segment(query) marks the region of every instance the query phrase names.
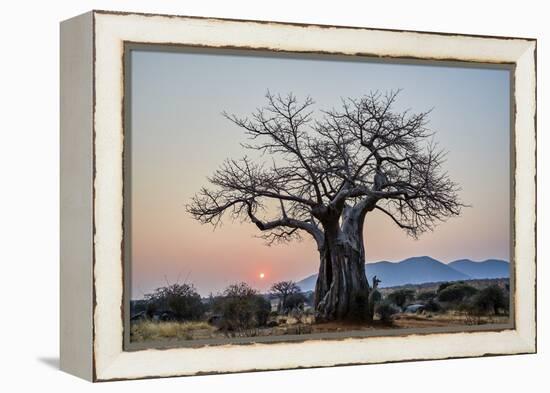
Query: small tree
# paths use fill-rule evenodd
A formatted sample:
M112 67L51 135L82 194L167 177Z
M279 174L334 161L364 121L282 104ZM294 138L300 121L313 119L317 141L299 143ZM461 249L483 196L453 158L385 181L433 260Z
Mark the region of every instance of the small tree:
M205 311L205 307L202 303L201 298L193 285L184 283L185 284L174 284L163 287L157 288L153 293L145 295L148 305L148 312L152 313L159 309L168 309L173 312L177 319L199 319Z
M247 284L243 282L242 283L234 284L226 288L222 296L218 297L214 302L214 310L222 315L222 329L228 331L246 331L266 324L271 307L269 301L259 294Z
M255 312L255 320L258 326L264 326L267 324L268 320L271 310L271 302L264 297L260 295L256 295L256 299L255 304L256 307Z
M465 299L475 294L478 290L470 285L463 283L457 283L446 287L438 293L438 299L442 302L457 303L461 302Z
M437 312L441 310L441 305L434 299L436 298L432 298L428 300L424 306L424 310L431 312Z
M290 294L287 298L285 302L285 312L288 312L294 310L303 310L305 304L307 300L305 295L301 292L297 292L297 293Z
M417 297L418 300L421 301L427 302L437 297L437 293L433 291L425 291L418 294Z
M446 288L454 284L451 282L443 282L438 286L437 293L438 294Z
M393 302L396 305L401 308L403 308L407 302L414 299L415 291L408 289L402 289L394 291L387 296L389 301Z
M151 301L147 300L146 313L147 317L151 319L159 309L159 305L154 301Z
M473 299L473 304L476 309L483 312L493 312L496 316L499 312L499 309L508 309L508 300L503 290L499 286L495 285L492 285L488 287L481 290Z
M287 303L287 299L292 295L300 292L301 290L299 286L293 281L279 281L281 282L274 283L271 288L270 292L279 299L279 304L278 308L279 312L285 311L289 309L289 307Z

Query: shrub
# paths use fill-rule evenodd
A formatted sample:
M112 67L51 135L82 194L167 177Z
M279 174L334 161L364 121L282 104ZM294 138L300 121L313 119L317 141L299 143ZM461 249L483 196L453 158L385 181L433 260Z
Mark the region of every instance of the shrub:
M417 299L420 301L424 301L427 302L437 297L437 293L434 291L426 291L422 292L417 295Z
M195 320L200 318L205 311L205 307L202 303L201 298L192 284L175 284L164 287L158 288L151 294L144 295L148 303L147 310L147 314L152 314L160 309L167 309L173 312L177 319L182 320Z
M424 307L424 310L431 312L437 312L441 310L441 306L434 298L430 298L426 303Z
M256 306L255 315L255 319L258 326L266 326L268 321L269 316L271 311L271 302L262 296L258 295L256 297L256 301L255 308Z
M294 293L289 295L286 299L284 307L285 312L287 312L296 309L303 309L305 304L307 300L305 295L302 293Z
M393 303L389 302L385 301L387 302L382 302L377 305L375 309L375 312L379 315L380 321L388 323L392 321L392 316L400 311L397 308Z
M146 312L147 317L151 319L154 315L159 309L159 305L153 301L147 301Z
M473 306L478 310L482 312L493 312L494 314L498 314L500 309L508 309L509 303L508 299L503 290L499 286L495 285L492 285L483 289L476 294L473 299Z
M401 308L403 308L407 302L414 299L414 294L416 293L412 290L408 289L401 289L395 291L391 293L387 296L388 300L396 305Z
M460 282L446 287L438 293L438 300L443 302L456 303L462 302L465 299L475 294L478 290L470 285Z
M271 310L271 305L269 301L260 295L246 283L240 283L231 285L225 289L223 295L217 298L214 303L214 311L220 314L222 318L221 325L222 330L231 331L245 331L266 324Z
M450 282L443 282L438 286L437 293L438 294L445 289L450 286L454 284Z

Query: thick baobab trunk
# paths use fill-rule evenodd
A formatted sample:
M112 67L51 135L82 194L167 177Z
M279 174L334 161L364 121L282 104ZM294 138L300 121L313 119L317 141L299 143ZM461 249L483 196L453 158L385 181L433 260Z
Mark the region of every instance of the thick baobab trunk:
M316 285L315 300L317 320L331 320L368 319L368 297L369 289L365 275L364 256L348 244L328 239L321 253L320 270Z
M325 238L324 245L320 249L320 266L315 293L315 303L316 319L321 320L369 320L373 317L368 305L369 287L365 273L365 255L363 241L363 227L361 217L350 211L345 211L342 220L342 225L336 224L325 227Z

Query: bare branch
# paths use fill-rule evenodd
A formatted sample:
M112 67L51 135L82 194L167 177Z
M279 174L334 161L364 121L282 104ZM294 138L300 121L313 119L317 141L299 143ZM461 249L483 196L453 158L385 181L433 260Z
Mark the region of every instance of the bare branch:
M218 225L224 215L251 221L263 232L262 237L270 243L300 239L300 232L307 232L315 239L319 247L324 243L324 227L341 218L345 205L355 210L350 216L362 220L366 214L376 208L386 214L400 227L414 237L433 228L437 223L459 214L463 205L458 196L459 188L443 169L446 153L431 140L433 132L427 128L429 111L417 113L395 111L394 106L400 90L386 93L372 92L358 99L343 98L341 108L322 112L322 119L314 121L312 115L313 100L309 97L301 102L292 94L285 96L266 94L267 106L258 109L249 117L241 118L224 112L224 116L244 131L249 141L244 147L270 156L271 164L253 162L247 158L226 160L208 180L213 188L202 188L187 207L187 211L200 222ZM267 219L258 217L258 211L265 211L276 202L278 217Z
M415 237L416 231L417 228L402 223L391 214L390 212L379 206L375 206L375 208L381 211L392 219L400 228L405 229L411 232Z

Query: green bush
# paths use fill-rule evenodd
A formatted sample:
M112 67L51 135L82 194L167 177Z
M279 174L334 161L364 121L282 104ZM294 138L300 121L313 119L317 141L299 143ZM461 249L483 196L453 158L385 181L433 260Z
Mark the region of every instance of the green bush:
M429 301L437 297L437 293L434 291L426 291L419 293L417 296L417 300L422 301Z
M387 301L376 304L375 311L379 316L380 321L387 323L391 322L392 320L393 315L394 315L399 312L399 311L396 306L392 303Z
M509 306L509 302L504 290L497 285L492 285L485 288L478 292L474 297L472 302L474 307L481 312L498 314L500 309L504 309L507 311Z
M451 282L442 282L438 287L437 292L438 294L445 289L454 284Z
M439 292L437 297L439 301L443 302L454 303L458 303L463 301L467 298L477 293L477 289L465 283L460 282L448 286Z
M305 295L302 293L298 292L298 293L289 294L285 301L284 307L284 311L287 312L291 311L295 309L303 309L305 304L307 300Z
M262 296L257 294L256 298L256 302L255 307L256 307L255 314L255 319L258 326L266 326L271 312L271 302Z
M396 305L401 308L403 308L406 304L408 302L414 299L415 292L414 290L406 289L402 289L394 291L387 296L388 300Z
M205 307L202 302L200 296L192 284L175 284L164 287L158 288L151 294L144 295L148 303L147 308L147 313L151 314L160 309L167 309L173 312L177 319L182 320L196 320L202 317L205 311Z
M441 309L441 305L433 298L431 299L429 299L424 306L424 308L426 311L433 312L439 312Z
M255 328L266 324L271 310L271 306L270 302L245 283L239 283L228 286L225 290L222 296L217 297L214 302L213 308L215 312L221 314L221 322L220 326L222 330L231 331L243 331Z

